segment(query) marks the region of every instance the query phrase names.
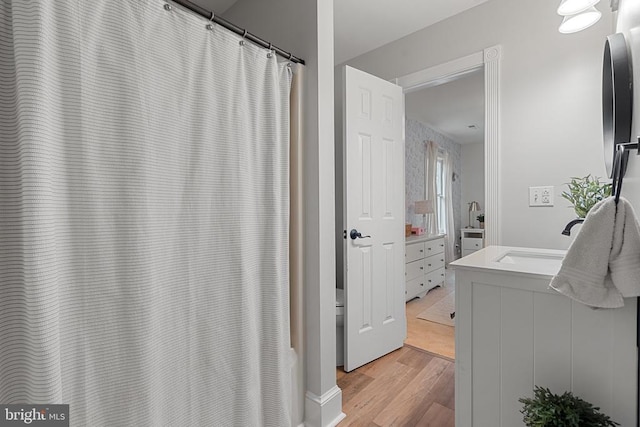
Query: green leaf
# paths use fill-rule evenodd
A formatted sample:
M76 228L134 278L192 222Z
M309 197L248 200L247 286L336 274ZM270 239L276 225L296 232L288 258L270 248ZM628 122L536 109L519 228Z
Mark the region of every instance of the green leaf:
M572 204L575 211L579 218L584 218L592 207L600 201L610 196L612 188L611 184L600 182L600 178L589 175L583 177L571 177L571 181L567 183L568 191L563 191L561 196Z
M533 398L520 398L519 402L523 403L523 408L520 412L523 414L523 420L526 425L530 427L614 427L620 424L613 421L606 415L599 412L600 408L596 407L574 395L570 392L566 392L561 395L554 394L547 388L535 386Z

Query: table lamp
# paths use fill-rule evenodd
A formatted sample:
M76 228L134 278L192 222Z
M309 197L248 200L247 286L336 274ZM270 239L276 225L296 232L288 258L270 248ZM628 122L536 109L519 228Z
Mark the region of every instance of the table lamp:
M473 211L479 211L480 209L478 202L474 201L471 202L467 204L469 204L469 224L467 228L474 228L472 227L471 226L471 216Z

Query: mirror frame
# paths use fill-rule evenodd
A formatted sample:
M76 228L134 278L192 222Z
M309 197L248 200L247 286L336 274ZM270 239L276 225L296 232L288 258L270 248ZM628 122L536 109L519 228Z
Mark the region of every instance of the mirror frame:
M629 142L631 136L633 99L633 85L631 65L629 58L626 40L622 33L617 33L607 37L604 50L603 61L602 87L603 145L606 171L608 176L612 178L614 156L617 144Z

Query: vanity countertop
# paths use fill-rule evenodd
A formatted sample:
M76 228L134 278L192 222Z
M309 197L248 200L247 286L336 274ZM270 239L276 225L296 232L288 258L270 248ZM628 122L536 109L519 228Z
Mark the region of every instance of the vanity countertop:
M444 237L446 235L444 234L434 234L432 235L426 234L418 236L417 235L413 235L409 237L405 237L405 243L415 243L429 241Z
M558 272L566 252L565 250L514 247L504 246L489 246L457 260L449 264L455 269L463 269L485 271L490 270L521 274L543 278L551 279Z

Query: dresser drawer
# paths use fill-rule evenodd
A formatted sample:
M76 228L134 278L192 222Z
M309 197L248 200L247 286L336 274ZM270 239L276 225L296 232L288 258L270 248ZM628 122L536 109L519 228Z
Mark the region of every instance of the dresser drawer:
M425 257L425 243L423 242L407 245L406 244L405 255L405 262L407 263L412 262Z
M426 275L426 282L425 286L428 290L438 285L442 285L445 279L445 271L444 267L437 270L431 272Z
M428 285L427 286L427 281L426 276L422 276L406 282L405 297L407 301L430 289Z
M406 264L405 269L405 280L411 280L424 275L424 260L423 259L415 261Z
M427 273L445 267L444 253L440 253L426 258L424 261L424 271Z
M425 243L425 250L426 256L430 256L436 254L445 252L444 251L444 239L439 239L434 240L426 242Z
M483 245L483 239L479 238L463 238L462 241L462 249L465 250L477 250L482 249Z

